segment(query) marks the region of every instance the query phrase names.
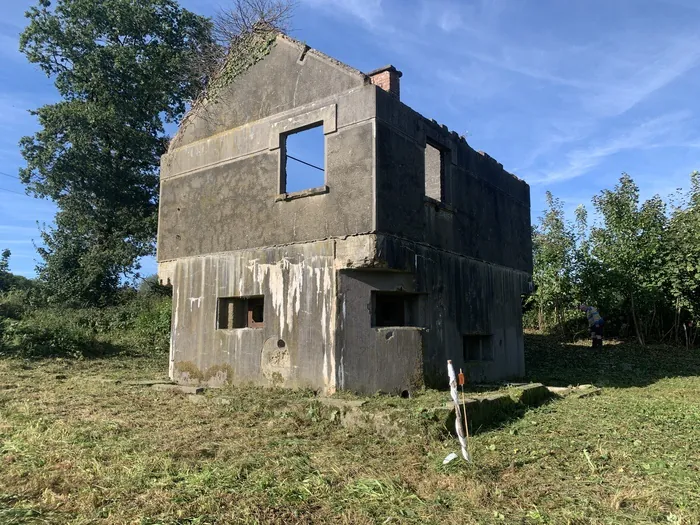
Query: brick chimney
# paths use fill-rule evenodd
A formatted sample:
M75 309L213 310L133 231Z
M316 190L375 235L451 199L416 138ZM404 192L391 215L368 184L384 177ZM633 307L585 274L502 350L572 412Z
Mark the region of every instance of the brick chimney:
M393 65L389 65L370 72L366 74L370 77L371 82L392 95L398 99L400 99L400 77L402 76L402 72L397 70Z

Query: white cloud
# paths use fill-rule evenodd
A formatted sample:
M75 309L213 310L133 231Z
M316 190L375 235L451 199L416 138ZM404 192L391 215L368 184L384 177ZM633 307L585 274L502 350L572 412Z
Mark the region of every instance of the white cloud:
M665 115L648 120L639 125L622 130L618 130L605 140L592 141L588 146L570 151L565 157L564 165L558 168L530 179L531 184L544 184L572 179L583 175L598 165L606 158L624 151L648 149L666 147L673 147L679 143L679 130L684 122L691 118L691 112L684 111Z
M700 38L694 34L682 34L655 38L649 40L637 37L630 41L627 49L615 50L611 58L599 61L599 68L591 68L595 75L595 84L591 86L588 92L582 93L581 99L590 111L601 116L615 116L626 112L662 88L668 85L700 64ZM602 59L604 46L600 46L598 55ZM607 48L608 53L615 48Z
M382 0L301 0L305 3L312 7L323 9L330 13L338 15L350 15L357 18L363 23L369 27L373 27L378 24L383 14L382 5Z

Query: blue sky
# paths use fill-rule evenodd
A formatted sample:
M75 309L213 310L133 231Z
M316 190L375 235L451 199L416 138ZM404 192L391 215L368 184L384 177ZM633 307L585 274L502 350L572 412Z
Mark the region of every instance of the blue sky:
M485 151L531 185L533 220L541 214L546 189L562 199L570 212L577 204L587 204L600 189L613 186L624 170L638 182L645 199L656 193L666 196L679 187L688 187L688 174L700 166L700 0L418 0L299 0L291 35L365 72L390 63L403 71L401 99L416 110L465 136L473 148ZM54 211L52 203L23 196L22 184L12 177L23 163L16 144L22 135L33 133L37 124L25 110L56 100L53 84L18 52L18 35L24 25L23 12L35 2L17 0L3 3L3 16L0 22L0 173L0 242L0 247L12 250L11 270L31 277L37 257L32 241L39 238L36 222L50 222ZM206 16L227 5L225 0L183 0L183 6ZM150 259L143 270L152 274L156 265Z

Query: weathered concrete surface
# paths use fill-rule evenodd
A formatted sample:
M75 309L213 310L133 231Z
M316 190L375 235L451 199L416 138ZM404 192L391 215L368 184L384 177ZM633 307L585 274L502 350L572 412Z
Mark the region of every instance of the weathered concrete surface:
M338 308L339 313L337 342L338 354L338 388L371 394L380 391L397 394L405 390L410 391L424 386L423 367L423 328L406 326L394 327L371 327L371 295L373 291L399 291L414 292L414 279L411 274L394 272L343 271L339 273ZM425 309L419 307L418 311L420 316ZM424 324L419 317L418 326Z
M415 277L415 292L426 293L423 324L426 328L424 335L423 368L427 386L440 387L445 385L444 363L450 359L468 372L470 383L523 376L524 372L524 346L520 296L527 291L530 275L521 271L472 259L393 236L377 235L377 257L388 268L404 270ZM490 334L488 342L493 359L467 362L463 353L463 335L472 333Z
M444 361L451 359L468 372L472 382L522 376L524 369L520 295L528 291L531 258L528 185L507 173L494 159L474 151L462 138L427 120L370 82L367 76L287 38L279 36L267 56L234 81L200 117L195 112L181 128L162 160L158 242L159 275L174 285L170 377L179 383L219 385L227 382L314 388L328 394L341 387L369 394L380 390L396 394L426 386L445 387ZM283 195L284 134L321 123L325 142L325 184L322 191ZM416 293L418 308L412 326L373 327L372 292ZM217 328L217 299L264 296L264 327L221 329ZM440 202L426 197L426 142L434 143L443 153L428 158L433 170L443 158L443 193L427 188ZM466 361L464 336L479 338L482 359Z
M552 399L552 395L545 386L539 383L534 383L505 392L497 393L477 398L466 398L465 403L470 433L474 434L491 428L504 421L521 416L527 409L541 405ZM448 403L444 406L435 410L437 418L444 422L446 429L453 433L455 432L455 412L453 403Z
M277 119L173 151L163 160L158 241L158 260L163 262L178 258L250 248L316 240L368 232L373 229L373 187L372 180L374 151L373 124L367 121L350 121L326 137L326 184L331 190L324 194L288 201L276 199L280 192L280 149L269 149L270 136L281 132L272 125L287 119L283 115ZM338 111L342 112L345 104L370 105L373 99L372 86L368 86L360 98L350 96L348 101L337 100ZM237 150L228 153L227 148Z
M390 233L439 248L528 273L532 273L532 260L529 186L504 170L502 166L489 156L473 150L464 139L420 115L394 97L380 91L377 95L377 231ZM425 153L426 139L445 148L446 165L444 194L445 206L438 206L425 199Z
M514 397L519 402L527 406L532 407L538 406L549 400L553 395L546 386L540 383L534 383L522 386L517 389Z
M361 72L334 60L285 36L279 36L265 59L256 64L223 90L204 116L184 123L172 143L171 148L178 148L204 138L308 104L368 84L370 79Z
M173 294L173 323L171 343L171 377L178 382L218 385L229 382L275 386L310 387L332 392L335 388L334 330L335 326L335 273L333 269L333 240L314 243L256 250L245 250L228 254L180 259L176 265ZM256 296L264 295L264 327L227 330L216 329L217 297Z
M583 389L576 392L574 395L577 398L585 398L599 395L603 392L601 388L592 387L592 388Z

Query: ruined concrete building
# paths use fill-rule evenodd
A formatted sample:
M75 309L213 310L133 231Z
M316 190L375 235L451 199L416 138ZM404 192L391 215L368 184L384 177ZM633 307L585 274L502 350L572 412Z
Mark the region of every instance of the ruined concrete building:
M341 388L364 393L406 393L423 386L446 387L446 359L467 370L472 380L493 380L524 374L521 295L528 291L532 267L529 187L486 154L472 150L465 139L417 113L400 101L399 71L390 66L365 74L281 34L270 40L269 52L226 87L201 115L194 112L181 127L162 160L158 244L159 277L173 284L173 314L170 361L170 377L182 383L282 385L292 387L309 387L329 394Z

